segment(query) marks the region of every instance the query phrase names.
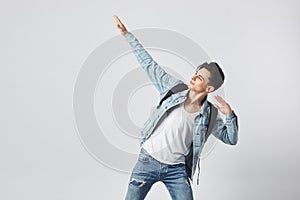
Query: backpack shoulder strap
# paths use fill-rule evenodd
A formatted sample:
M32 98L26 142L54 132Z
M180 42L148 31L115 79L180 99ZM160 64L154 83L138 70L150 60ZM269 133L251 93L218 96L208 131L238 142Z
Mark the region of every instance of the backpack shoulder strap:
M210 107L210 117L209 121L208 128L205 138L205 142L207 140L209 136L212 132L212 130L216 122L217 115L218 111L212 104L213 103L208 102Z

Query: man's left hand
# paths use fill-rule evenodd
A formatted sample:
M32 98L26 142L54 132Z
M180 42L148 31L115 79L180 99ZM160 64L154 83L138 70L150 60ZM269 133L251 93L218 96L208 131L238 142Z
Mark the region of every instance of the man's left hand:
M232 112L232 110L230 106L221 96L217 95L213 97L219 102L221 106L216 105L218 104L213 104L215 108L219 110L221 113L226 114L231 114Z

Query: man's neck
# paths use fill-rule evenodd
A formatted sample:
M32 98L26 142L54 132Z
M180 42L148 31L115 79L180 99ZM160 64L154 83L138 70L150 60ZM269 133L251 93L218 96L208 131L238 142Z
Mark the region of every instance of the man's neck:
M186 100L185 102L185 106L186 108L190 108L190 109L199 111L200 110L203 103L207 96L207 93L196 93L190 90Z

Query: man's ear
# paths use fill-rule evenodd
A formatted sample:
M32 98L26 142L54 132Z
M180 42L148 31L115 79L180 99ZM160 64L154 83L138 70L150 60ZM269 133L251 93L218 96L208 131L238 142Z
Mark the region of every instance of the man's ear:
M214 87L212 86L207 86L206 91L208 93L210 93L214 91Z

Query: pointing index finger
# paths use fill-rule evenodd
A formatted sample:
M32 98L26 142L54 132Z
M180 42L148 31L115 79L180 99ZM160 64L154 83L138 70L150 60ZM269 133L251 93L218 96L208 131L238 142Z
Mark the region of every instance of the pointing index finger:
M114 14L114 18L117 22L121 23L120 19L115 15Z

